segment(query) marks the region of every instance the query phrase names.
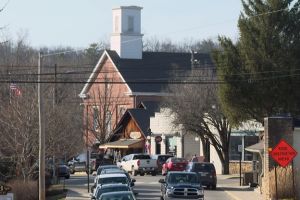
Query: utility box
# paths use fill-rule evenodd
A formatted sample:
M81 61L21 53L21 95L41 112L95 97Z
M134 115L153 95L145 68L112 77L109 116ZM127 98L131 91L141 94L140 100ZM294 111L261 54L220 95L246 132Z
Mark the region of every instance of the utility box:
M246 172L248 173L244 173L243 176L243 185L251 185L249 184L253 183L253 173L251 172Z

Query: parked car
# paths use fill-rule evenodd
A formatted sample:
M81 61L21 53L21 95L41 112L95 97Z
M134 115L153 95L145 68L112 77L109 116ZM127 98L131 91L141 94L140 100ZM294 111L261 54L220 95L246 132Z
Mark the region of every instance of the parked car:
M162 170L162 175L166 175L169 171L183 171L185 170L188 163L188 161L184 158L172 157L168 159L167 160L164 165L163 163Z
M124 174L102 174L104 175L99 175L97 182L97 187L98 185L113 184L125 184L129 186L131 186L131 181L130 183L126 175Z
M187 166L186 171L189 172L194 172L198 174L200 183L204 186L211 187L209 188L216 189L217 182L216 171L214 166L212 163L202 162L190 162Z
M131 188L129 186L122 184L108 184L106 185L98 185L91 197L92 200L94 200L99 199L102 194L110 192L119 191L119 192L124 191L131 191Z
M161 183L161 199L165 200L174 199L191 199L204 200L204 191L200 183L199 182L197 174L193 172L170 172L166 175L165 179L161 179L160 178L159 183Z
M101 154L99 154L96 159L95 162L95 170L92 171L94 171L100 167L98 166L113 165L113 159L105 155Z
M173 155L165 154L167 155L159 154L154 154L156 155L151 155L151 158L157 161L157 172L161 173L163 164L165 163L168 158L174 157Z
M58 177L63 177L67 179L71 178L70 177L70 170L68 166L66 165L58 165L56 168L56 172Z
M134 186L134 182L136 181L135 179L131 179L130 175L124 170L123 170L119 168L106 168L108 169L103 169L101 172L101 174L96 176L94 182L93 186L91 188L92 193L97 186L98 179L100 178L100 175L109 174L125 174L127 178L129 183L130 183L130 187L133 187Z
M119 166L115 165L102 165L104 166L100 166L97 168L97 172L96 175L100 175L102 171L102 170L107 169L114 169L112 168L120 169Z
M98 178L102 171L102 170L107 169L121 169L116 165L106 165L102 166L99 166L97 169L97 171L95 175L93 187L92 185L91 190L92 190L92 192L95 187L96 187Z
M78 162L74 162L70 167L70 173L73 174L77 172L84 172L88 171L86 169L86 163L85 161L83 162L76 161Z
M127 192L121 191L123 192L113 192L105 193L100 196L99 200L136 200L136 199L133 193L129 191Z
M123 157L121 161L116 164L121 168L127 171L132 173L132 175L137 176L135 175L139 174L142 176L146 175L144 174L146 173L150 173L154 176L156 175L157 171L157 165L156 160L152 159L151 159L150 155L146 154L130 154L128 155Z

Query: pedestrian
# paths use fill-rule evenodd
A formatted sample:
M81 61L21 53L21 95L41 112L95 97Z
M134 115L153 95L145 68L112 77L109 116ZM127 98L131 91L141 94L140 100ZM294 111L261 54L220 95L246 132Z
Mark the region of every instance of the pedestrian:
M198 162L198 159L196 154L192 157L191 162Z

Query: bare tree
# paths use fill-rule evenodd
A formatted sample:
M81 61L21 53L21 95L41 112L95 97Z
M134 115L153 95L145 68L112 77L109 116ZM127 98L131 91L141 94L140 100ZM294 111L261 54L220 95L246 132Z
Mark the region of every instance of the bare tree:
M199 136L205 148L205 141L209 141L212 146L214 147L219 157L222 164L222 171L225 175L229 173L229 144L231 131L231 127L221 110L219 101L217 95L217 86L213 84L196 84L186 84L172 85L168 88L173 95L172 98L165 99L165 105L170 108L176 117L174 123L183 125L185 130L191 133L199 135ZM213 71L206 69L200 69L190 72L192 73L186 75L188 82L199 81L212 80L214 76ZM207 149L203 149L204 153Z
M93 97L89 103L88 108L89 116L93 115L88 124L88 129L90 134L91 132L93 137L89 137L90 141L89 142L91 145L95 139L100 144L105 143L107 139L110 135L113 129L120 118L125 111L125 107L127 106L128 102L124 102L121 95L122 93L120 89L119 84L115 84L112 82L116 82L116 73L109 74L110 77L106 76L106 74L104 78L105 82L104 84L98 84L96 89L93 91L92 95Z
M144 51L157 52L189 52L192 50L196 51L199 53L209 53L214 49L218 47L217 43L210 39L203 40L185 39L184 41L180 42L175 42L169 39L159 39L156 37L149 37L151 38L146 38L143 45L144 47Z

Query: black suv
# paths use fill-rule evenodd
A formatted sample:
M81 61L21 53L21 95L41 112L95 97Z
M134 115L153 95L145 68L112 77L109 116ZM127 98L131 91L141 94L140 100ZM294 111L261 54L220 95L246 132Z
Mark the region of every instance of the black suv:
M212 163L202 162L191 162L187 165L186 170L188 172L193 172L197 173L200 181L201 185L209 187L212 189L216 189L217 180L215 167L214 166Z
M165 179L161 179L160 178L159 183L161 183L161 200L180 199L191 199L204 200L204 192L202 187L200 183L199 182L197 174L193 172L179 172L171 171L173 172L169 172L166 176Z

